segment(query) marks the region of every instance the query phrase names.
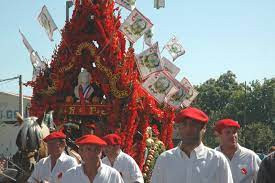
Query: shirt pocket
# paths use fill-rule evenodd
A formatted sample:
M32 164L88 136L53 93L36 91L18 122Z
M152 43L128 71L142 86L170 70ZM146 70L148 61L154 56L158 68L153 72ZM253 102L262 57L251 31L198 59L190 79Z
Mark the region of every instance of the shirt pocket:
M197 181L198 179L198 183L212 183L216 181L215 178L215 174L217 167L218 166L213 166L215 165L209 162L204 161L206 160L200 160L202 161L197 161L194 167L193 168L193 176Z
M250 165L248 164L239 164L238 167L237 172L238 170L237 175L240 183L240 181L243 181L249 178L250 177L252 177L254 173Z

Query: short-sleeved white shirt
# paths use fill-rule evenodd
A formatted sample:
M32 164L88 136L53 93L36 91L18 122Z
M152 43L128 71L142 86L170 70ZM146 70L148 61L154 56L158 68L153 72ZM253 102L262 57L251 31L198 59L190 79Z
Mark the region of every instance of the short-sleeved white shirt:
M51 171L51 160L50 156L47 157L42 159L36 164L34 169L31 175L28 180L28 183L35 183L43 181L47 181L53 183L57 182L58 178L61 178L67 170L77 165L77 161L72 157L69 156L63 152L56 162L56 163L53 169Z
M102 163L101 164L95 177L93 181L93 183L124 183L118 171L113 168ZM61 183L90 183L90 181L88 177L84 172L83 165L81 164L77 166L72 168L65 173L61 180Z
M130 183L137 182L142 183L144 182L143 177L138 165L137 164L133 158L127 154L121 151L120 152L115 161L112 167L116 169L122 176L123 179L125 183ZM108 158L109 157L104 157L102 160L103 163L109 166L111 166L111 164Z
M159 156L155 165L151 179L152 183L233 183L233 179L228 162L223 154L219 152L205 146L202 143L192 151L190 155L190 158L181 150L179 146L170 150L166 151Z
M257 175L261 161L257 154L254 152L248 149L243 147L238 144L237 149L232 159L230 160L226 157L229 163L233 177L234 183L252 183L256 182L257 176ZM221 152L221 148L216 146L216 150Z

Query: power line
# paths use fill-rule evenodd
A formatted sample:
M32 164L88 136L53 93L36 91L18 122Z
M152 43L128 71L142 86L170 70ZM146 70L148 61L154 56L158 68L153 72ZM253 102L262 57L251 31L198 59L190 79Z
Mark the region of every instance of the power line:
M12 80L17 79L21 76L16 76L16 77L4 79L0 80L0 82L2 82Z

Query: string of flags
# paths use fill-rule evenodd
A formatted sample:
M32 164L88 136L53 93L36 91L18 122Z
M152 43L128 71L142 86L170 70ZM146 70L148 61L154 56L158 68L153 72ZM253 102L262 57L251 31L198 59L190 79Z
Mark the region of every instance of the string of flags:
M171 61L164 57L160 57L158 42L157 42L150 47L136 56L136 63L141 77L144 82L142 83L142 87L152 96L160 103L164 102L176 109L182 107L188 107L197 96L198 92L194 88L188 80L187 78L183 78L181 82L175 79L176 75L177 75L181 69L174 65Z
M177 58L185 54L185 50L179 40L174 36L167 42L163 48L167 50L173 59L173 62L163 56L161 59L158 42L153 44L153 23L136 8L136 0L115 0L115 2L131 12L124 22L121 25L119 29L131 43L134 43L143 36L144 42L149 48L137 55L135 60L142 80L143 80L142 87L160 103L164 102L175 108L184 107L182 106L188 107L196 97L198 93L190 83L187 78L183 78L180 82L174 78L180 72L180 68L173 63ZM44 5L37 18L40 24L45 30L51 42L53 40L53 32L58 29L46 6ZM33 67L33 81L38 74L46 68L46 63L41 60L38 54L31 46L21 31L19 30L23 40L23 43L28 50ZM165 0L154 0L154 7L158 9L165 7ZM69 0L71 6L77 2L74 0Z

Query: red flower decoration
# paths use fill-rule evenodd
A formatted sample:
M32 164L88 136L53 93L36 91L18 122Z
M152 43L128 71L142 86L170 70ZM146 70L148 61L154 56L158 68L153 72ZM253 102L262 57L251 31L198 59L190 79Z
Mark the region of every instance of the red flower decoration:
M61 173L63 172L60 172L57 177L59 178L57 179L61 179L63 174Z
M152 125L152 131L155 135L156 136L158 137L159 133L160 135L157 125L153 124L155 125Z
M242 174L246 175L247 174L247 170L244 168L241 169Z

